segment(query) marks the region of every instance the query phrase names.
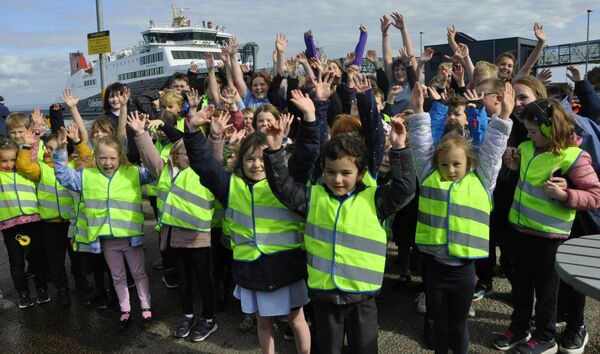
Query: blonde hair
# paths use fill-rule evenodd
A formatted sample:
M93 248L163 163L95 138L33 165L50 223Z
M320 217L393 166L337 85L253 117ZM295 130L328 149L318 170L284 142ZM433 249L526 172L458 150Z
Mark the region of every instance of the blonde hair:
M27 129L31 127L32 121L30 117L20 112L13 112L6 117L5 122L8 130L20 128L27 128Z
M537 100L538 99L547 98L547 92L545 87L542 82L535 77L530 75L524 75L520 76L512 83L513 87L518 84L520 84L530 88Z
M482 88L485 92L483 93L487 94L491 94L489 93L500 95L498 96L503 96L504 94L504 81L496 78L497 77L492 77L494 78L488 78L481 81L476 84L476 88Z
M489 78L497 78L498 74L498 68L495 64L485 61L479 61L474 65L473 77L473 81L474 85L478 85L482 81Z
M184 99L182 95L175 89L167 89L162 92L162 93L159 98L160 104L161 106L165 106L169 104L174 104L178 106L179 107L183 107L184 101Z
M470 169L474 168L476 161L476 155L472 144L469 140L455 132L444 135L435 149L433 157L433 161L435 168L438 168L439 161L440 155L447 154L452 150L456 148L460 148L464 150L467 158L467 164Z
M102 145L115 149L117 152L120 166L131 165L127 158L124 147L118 140L115 136L111 135L107 135L98 139L96 146L94 148L95 162L97 166L98 163L97 159L99 155L98 152L99 147Z

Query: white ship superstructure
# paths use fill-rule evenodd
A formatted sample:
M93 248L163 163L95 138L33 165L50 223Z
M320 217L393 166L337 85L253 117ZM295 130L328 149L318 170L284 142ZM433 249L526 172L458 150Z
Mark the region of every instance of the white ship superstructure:
M142 33L143 41L138 45L106 56L106 75L107 85L118 81L127 84L135 95L147 89L160 89L169 77L178 72L186 73L193 61L198 67L198 75L205 76L207 71L204 59L204 55L209 52L213 53L214 58L218 60L220 56L220 47L228 43L233 36L225 32L225 27L213 27L211 22L193 25L188 18L174 8L173 13L173 20L170 26L157 26L151 21L148 29ZM100 79L99 64L97 60L88 63L82 53L74 53L70 54L71 74L66 83L66 88L72 90L75 97L81 97L78 107L82 115L88 116L97 115L102 112L101 85Z

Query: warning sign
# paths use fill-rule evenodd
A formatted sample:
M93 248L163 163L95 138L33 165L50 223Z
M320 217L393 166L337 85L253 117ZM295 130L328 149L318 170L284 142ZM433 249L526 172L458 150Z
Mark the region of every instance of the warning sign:
M107 53L111 53L110 36L108 29L107 31L96 32L87 34L88 44L88 55L93 55Z

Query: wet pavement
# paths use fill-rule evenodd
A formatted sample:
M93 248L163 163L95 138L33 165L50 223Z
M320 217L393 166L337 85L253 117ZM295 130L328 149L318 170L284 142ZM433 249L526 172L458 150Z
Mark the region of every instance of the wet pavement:
M176 289L166 289L161 281L162 271L152 270L152 265L159 257L157 241L152 230L152 221L146 220L146 262L151 288L154 323L147 329L141 327L139 305L135 289L131 289L133 324L125 333L118 330L119 313L116 307L111 310L100 310L84 307L88 295L76 289L71 292L72 306L60 308L54 301L23 310L15 306L16 296L10 276L5 246L0 246L0 286L5 298L5 308L0 311L0 353L76 353L136 352L159 353L260 353L256 332L240 333L237 328L243 317L236 302L230 302L224 312L217 313L216 318L219 329L204 342L193 343L187 340L173 338L172 333L180 313L179 300ZM397 266L390 262L384 285L383 294L386 302L379 304L379 345L381 353L430 353L422 345L423 318L415 312L414 300L419 279L413 277L413 283L404 288L396 288ZM501 353L490 348L491 341L506 329L510 320L509 285L505 279L498 279L495 283L496 294L475 303L476 317L469 320L471 338L470 353ZM585 353L600 353L600 303L588 298L586 310L586 324L591 337ZM277 353L292 353L296 350L293 342L284 341L282 335L286 325L282 322L275 332ZM32 297L36 296L31 279ZM54 289L50 288L51 297L55 295ZM144 211L151 212L147 204Z

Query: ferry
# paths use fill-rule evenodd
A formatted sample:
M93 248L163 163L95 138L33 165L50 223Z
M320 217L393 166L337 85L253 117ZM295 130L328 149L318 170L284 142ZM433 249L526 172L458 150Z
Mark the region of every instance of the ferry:
M229 43L233 35L226 32L224 26L213 26L211 21L194 24L183 14L183 9L178 9L173 6L173 17L170 25L158 26L151 20L148 29L142 33L143 41L133 47L105 55L106 75L106 85L116 82L125 83L132 91L133 97L146 90L162 88L170 76L178 72L186 73L193 61L198 67L198 77L206 77L207 73L204 55L211 52L216 60L220 60L220 47ZM75 97L80 97L78 108L81 115L87 119L95 119L103 112L99 60L87 61L82 52L70 53L70 65L71 73L66 83L66 89L71 89ZM241 61L254 65L258 46L252 42L240 47Z

